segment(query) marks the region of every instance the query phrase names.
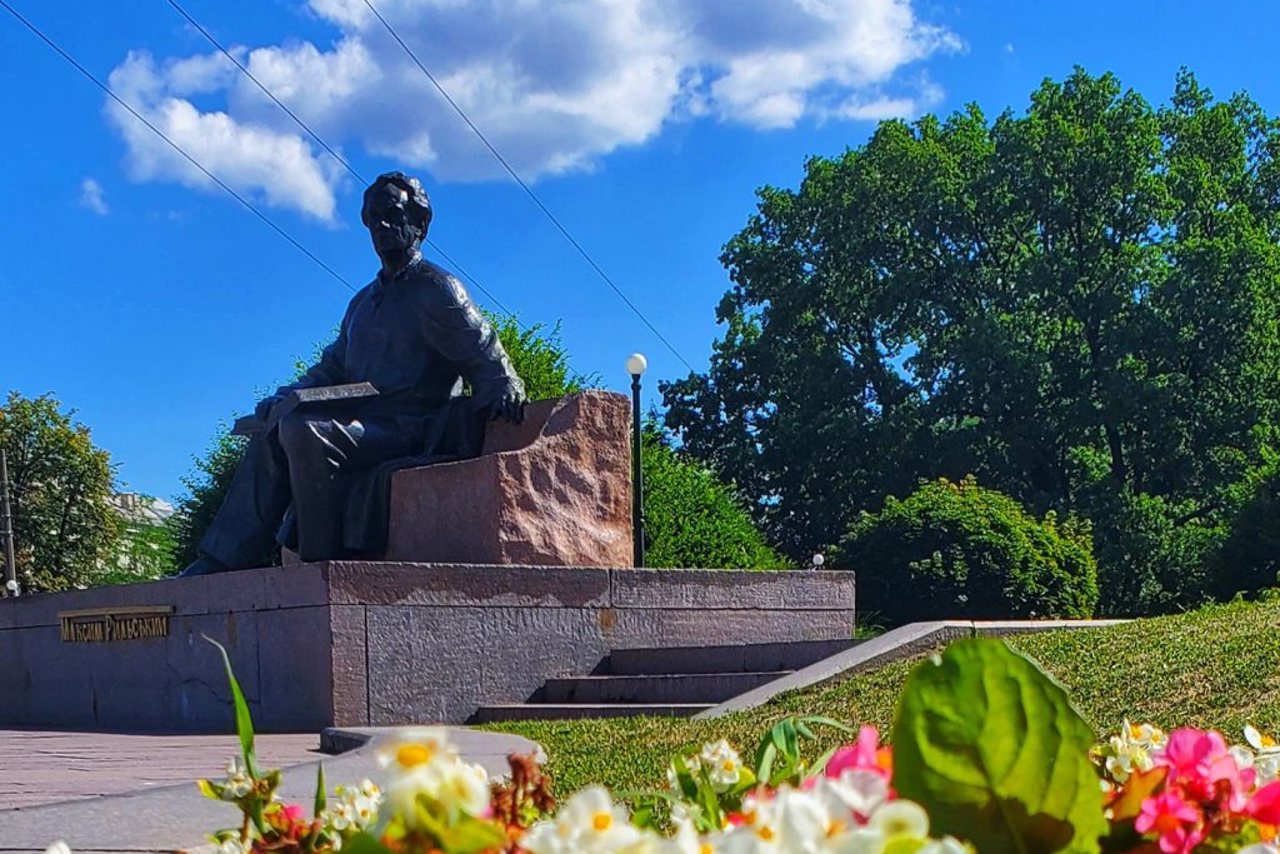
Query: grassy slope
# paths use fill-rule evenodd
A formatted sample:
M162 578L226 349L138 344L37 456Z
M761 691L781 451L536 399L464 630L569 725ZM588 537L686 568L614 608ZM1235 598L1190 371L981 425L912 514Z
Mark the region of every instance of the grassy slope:
M1100 732L1115 729L1123 718L1153 722L1165 727L1185 724L1219 728L1237 741L1243 723L1252 722L1265 731L1280 732L1280 604L1234 604L1211 607L1184 615L1143 620L1105 629L1048 633L1011 638L1011 644L1036 659L1066 686L1083 714ZM809 690L789 693L758 709L707 722L666 719L642 719L517 723L489 727L525 735L545 745L558 792L570 792L595 781L623 791L657 786L672 752L724 736L745 752L753 748L769 723L788 715L822 714L847 722L872 723L887 732L900 688L915 662L902 662Z

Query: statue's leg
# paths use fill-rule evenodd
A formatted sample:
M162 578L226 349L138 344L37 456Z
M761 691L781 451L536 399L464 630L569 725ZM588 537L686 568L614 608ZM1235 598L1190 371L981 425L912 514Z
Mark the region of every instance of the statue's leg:
M290 500L288 473L283 453L274 433L252 437L230 484L222 505L199 545L198 550L202 559L188 568L188 575L223 569L241 569L264 565L264 560L274 549L274 535Z
M423 426L409 419L373 420L337 419L295 413L282 419L279 426L280 442L287 459L297 522L299 557L305 561L316 561L341 557L344 549L344 526L351 475L385 460L408 456L421 451Z
M286 455L297 523L299 557L304 561L320 561L340 556L342 540L342 516L345 508L346 476L364 433L364 426L357 420L342 421L294 414L283 418L279 426L280 443Z

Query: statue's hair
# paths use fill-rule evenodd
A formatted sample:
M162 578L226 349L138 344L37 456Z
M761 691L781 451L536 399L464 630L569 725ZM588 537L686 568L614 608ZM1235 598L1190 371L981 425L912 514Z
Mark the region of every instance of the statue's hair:
M433 211L429 197L419 180L397 170L380 175L366 190L363 196L361 215L362 222L368 224L368 210L374 194L388 184L393 185L406 191L408 195L408 205L411 211L417 211L424 234L432 221Z

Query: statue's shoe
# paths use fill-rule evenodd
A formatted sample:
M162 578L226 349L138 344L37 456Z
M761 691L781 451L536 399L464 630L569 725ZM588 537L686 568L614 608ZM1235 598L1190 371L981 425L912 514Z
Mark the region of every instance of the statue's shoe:
M229 567L214 559L206 556L201 556L184 569L179 575L179 577L190 577L229 571Z

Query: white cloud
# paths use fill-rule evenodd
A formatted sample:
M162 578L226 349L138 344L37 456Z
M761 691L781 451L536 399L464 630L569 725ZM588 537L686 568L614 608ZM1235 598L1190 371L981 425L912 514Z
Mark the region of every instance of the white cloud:
M91 177L86 177L81 184L81 191L80 202L81 206L101 216L106 216L110 209L105 198L105 191L99 182Z
M333 218L335 203L333 188L336 178L331 165L316 158L310 146L298 135L239 120L224 111L202 111L190 101L173 95L175 78L184 86L183 92L207 90L213 77L220 73L213 64L188 59L158 67L148 53L133 53L109 75L112 88L165 136L225 183L240 192L257 193L271 206L294 208L326 222ZM108 101L106 111L129 146L129 172L135 180L168 179L193 188L213 188L213 181L176 150L114 101Z
M804 120L864 120L915 115L940 100L942 91L921 73L903 74L903 69L933 55L962 47L955 34L918 19L910 0L592 0L565 4L556 0L381 0L375 4L455 100L523 176L529 178L591 168L611 150L651 140L668 122L711 118L761 129L789 128ZM310 12L335 28L337 36L328 47L305 42L232 49L252 73L331 145L361 149L431 173L441 180L484 180L502 175L501 167L370 13L363 0L309 0ZM250 82L217 53L157 62L145 54L131 54L111 75L118 92L223 180L276 206L295 208L323 220L331 219L341 170ZM210 182L125 112L109 104L107 112L128 142L130 173L141 180L166 179L202 188Z

